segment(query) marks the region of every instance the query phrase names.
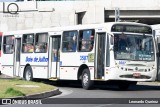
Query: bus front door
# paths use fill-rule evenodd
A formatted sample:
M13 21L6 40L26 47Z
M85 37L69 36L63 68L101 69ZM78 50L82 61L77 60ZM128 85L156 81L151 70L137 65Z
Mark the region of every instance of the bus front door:
M96 69L95 72L95 79L103 79L104 75L105 61L105 52L106 54L105 49L106 51L105 47L106 35L106 33L97 33L96 40L96 48L95 53L96 51L95 69Z
M15 47L14 51L15 49L14 56L14 65L13 63L14 67L12 68L14 68L13 73L14 76L20 76L19 72L20 68L19 70L20 64L20 56L21 42L21 38L15 38L15 45L14 49Z
M49 49L50 47L49 52L49 70L48 68L49 72L49 78L58 78L59 76L59 69L60 55L60 46L61 36L59 35L53 35L55 36L51 36L50 39L50 45Z

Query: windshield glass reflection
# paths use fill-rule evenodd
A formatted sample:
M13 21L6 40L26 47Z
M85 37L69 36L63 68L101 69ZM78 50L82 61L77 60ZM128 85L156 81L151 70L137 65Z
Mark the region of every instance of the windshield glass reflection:
M115 59L128 60L142 60L149 61L154 60L154 51L153 40L151 36L138 35L128 34L115 34L114 37L114 51Z

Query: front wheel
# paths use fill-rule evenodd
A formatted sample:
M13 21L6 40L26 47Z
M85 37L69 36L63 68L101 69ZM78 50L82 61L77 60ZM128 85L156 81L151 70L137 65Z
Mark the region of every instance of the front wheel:
M82 73L82 87L87 90L90 89L91 89L92 85L93 87L93 82L90 78L90 73L88 69L84 69Z
M33 76L31 67L29 66L28 65L25 69L24 75L24 79L28 81L32 81L33 80Z

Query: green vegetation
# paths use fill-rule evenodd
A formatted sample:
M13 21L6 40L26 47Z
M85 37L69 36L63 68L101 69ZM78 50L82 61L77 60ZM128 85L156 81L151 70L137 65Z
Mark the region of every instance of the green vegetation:
M55 87L51 85L48 85L43 83L35 82L27 81L16 79L8 80L0 79L0 98L16 97L17 96L25 96L35 94L46 92L53 90Z
M5 93L6 94L8 94L10 96L25 96L25 94L18 90L16 90L12 88L8 88Z

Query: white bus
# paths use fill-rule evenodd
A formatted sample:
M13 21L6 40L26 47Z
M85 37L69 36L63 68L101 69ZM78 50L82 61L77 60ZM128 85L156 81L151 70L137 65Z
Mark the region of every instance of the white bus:
M83 25L79 25L63 27L58 27L50 28L46 29L28 30L9 32L4 33L3 37L2 54L2 72L8 75L14 76L18 76L27 80L31 80L34 78L38 78L60 80L82 80L82 87L85 89L90 89L94 81L118 81L118 85L120 89L127 89L131 83L135 83L139 81L155 81L157 72L157 62L156 55L157 51L155 47L155 41L152 34L152 30L150 26L143 24L134 23L128 22L112 22L108 23L99 24Z

